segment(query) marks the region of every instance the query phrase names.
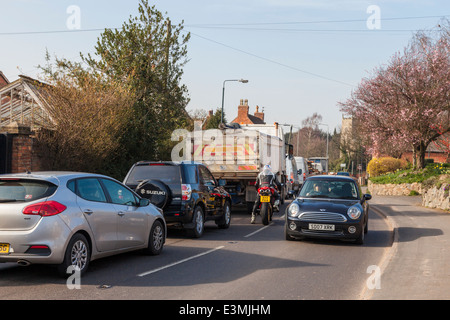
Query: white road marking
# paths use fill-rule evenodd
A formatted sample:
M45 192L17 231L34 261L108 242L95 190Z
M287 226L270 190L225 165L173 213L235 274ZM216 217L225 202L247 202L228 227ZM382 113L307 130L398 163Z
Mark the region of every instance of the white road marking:
M259 232L267 228L272 224L274 223L272 221L270 224L259 229L243 237L247 238L250 237Z
M138 275L139 277L143 277L150 274L155 273L157 272L171 267L188 261L194 259L208 254L218 250L224 248L224 246L220 246L202 253L196 255L191 257L186 258L159 268L155 269L139 274Z

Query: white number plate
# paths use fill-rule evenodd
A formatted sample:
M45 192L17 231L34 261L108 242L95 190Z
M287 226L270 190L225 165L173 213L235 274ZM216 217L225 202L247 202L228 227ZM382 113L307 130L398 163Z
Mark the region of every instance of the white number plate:
M319 230L330 231L334 231L335 229L335 225L323 224L314 224L310 223L309 225L309 229L312 230Z

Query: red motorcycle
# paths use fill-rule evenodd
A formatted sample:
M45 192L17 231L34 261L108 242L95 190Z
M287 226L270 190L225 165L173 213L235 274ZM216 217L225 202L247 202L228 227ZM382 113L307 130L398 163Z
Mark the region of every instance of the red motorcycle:
M258 188L258 195L260 199L260 213L262 220L263 225L268 225L270 220L272 220L274 205L274 195L275 191L276 190L271 187L265 186Z

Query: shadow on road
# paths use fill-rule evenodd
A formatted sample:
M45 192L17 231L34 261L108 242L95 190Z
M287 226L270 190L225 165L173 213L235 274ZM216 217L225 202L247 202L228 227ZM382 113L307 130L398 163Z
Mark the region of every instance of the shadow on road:
M442 230L441 229L433 228L428 228L406 227L400 227L396 230L398 230L399 237L398 241L401 242L407 242L414 241L418 239L423 237L427 237L440 236L444 234Z

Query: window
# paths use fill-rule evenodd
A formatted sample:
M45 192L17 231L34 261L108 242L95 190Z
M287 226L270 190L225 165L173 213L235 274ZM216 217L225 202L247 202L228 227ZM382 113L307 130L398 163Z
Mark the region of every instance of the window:
M215 180L214 178L207 168L202 166L199 166L200 175L202 180L205 185L215 185Z
M58 186L46 181L26 179L5 179L0 180L0 202L31 201L43 198L49 196L55 192Z
M122 185L111 180L107 179L102 179L102 181L105 187L111 198L111 200L114 204L125 205L137 206L137 202L136 198L132 192Z
M196 165L184 165L184 177L183 179L184 183L189 184L194 184L198 182L197 175Z
M153 164L137 165L135 166L129 176L126 183L128 185L137 185L141 182L148 179L149 180L155 179L160 180L167 184L179 184L181 180L180 171L179 166L171 165L167 165L156 163L157 164Z
M74 193L76 193L75 180L70 180L67 184L67 188L73 192Z
M358 194L356 184L348 181L328 180L310 180L306 181L300 192L300 196L313 197L320 197L342 199L358 199Z
M77 180L77 192L80 197L86 200L92 201L103 202L107 202L106 197L101 186L99 181L95 178L84 178Z

